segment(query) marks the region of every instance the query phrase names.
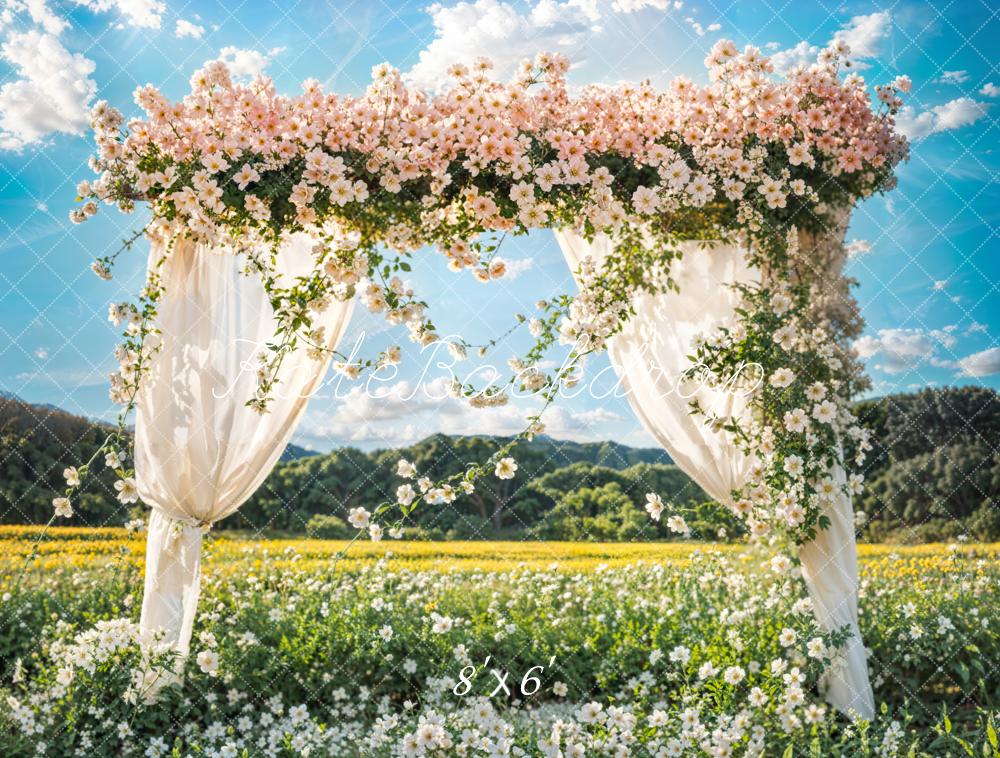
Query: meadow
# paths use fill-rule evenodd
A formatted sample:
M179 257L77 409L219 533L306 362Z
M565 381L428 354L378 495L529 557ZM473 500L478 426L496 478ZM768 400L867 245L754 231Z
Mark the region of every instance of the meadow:
M745 547L687 543L601 544L526 542L358 542L341 558L345 542L212 537L206 543L201 604L190 657L184 663L139 645L136 625L141 601L144 536L119 529L53 529L39 543L37 527L0 527L0 755L270 756L495 755L589 756L878 755L998 755L996 728L1000 697L1000 544L861 546L861 622L880 714L871 722L852 723L826 709L818 692L823 670L836 663L837 635L823 635L815 626L798 572Z

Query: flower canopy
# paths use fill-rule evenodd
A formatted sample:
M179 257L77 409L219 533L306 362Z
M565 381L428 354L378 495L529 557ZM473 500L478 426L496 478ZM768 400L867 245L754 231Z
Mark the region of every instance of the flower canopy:
M447 87L438 95L411 89L387 63L374 68L372 85L359 97L327 93L312 79L296 97L280 95L265 76L239 84L219 61L194 74L191 93L176 103L149 85L135 92L146 118L129 120L104 102L93 111L98 179L81 184L77 222L95 213L98 199L129 213L143 200L153 213L143 233L164 243L162 260L152 262L146 287L136 303L116 305L114 313L130 322L111 394L129 407L157 345L156 302L163 292L158 271L170 255L171 241L183 237L246 256L246 273L263 281L279 323L273 343L260 357L258 392L246 400L265 413L283 355L302 343L322 357L328 341L316 319L333 301L354 298L409 330L410 338L425 345L439 339L428 313L433 299L421 299L401 278L426 247L438 249L456 271L467 269L483 282L505 274L498 251L505 237L540 228L571 228L612 238L615 252L600 263L584 260L578 273L581 293L547 298L529 324L537 344L514 361L509 387L527 388L552 403L561 385L579 378L579 358L602 348L630 317L635 293L671 290L670 264L684 240L722 240L740 244L763 275L759 284L742 286L743 304L734 320L700 340L691 358L708 382L742 381L750 386L752 413L744 419L718 417L697 406L691 408L761 459L752 482L733 499L754 535L786 533L799 542L815 534L825 490L833 486L824 472L849 449L862 453L868 443L846 406L862 379L848 345L859 324L837 263L849 210L858 199L889 189L909 148L892 121L910 82L904 77L876 90L876 109L860 75L840 76L848 52L842 44L823 52L817 65L795 69L780 81L761 51L720 40L707 57L708 83L700 85L680 75L665 90L646 83L568 88L567 59L541 53L506 84L492 79L488 60L453 67ZM487 467L473 467L457 482L436 483L379 507L375 516L397 507L404 517L421 500L440 501L469 488L509 452L505 447ZM275 274L281 243L300 231L313 236L313 271L289 283ZM479 406L506 402L506 387L481 390L455 382L455 392ZM336 364L347 375L399 361L399 349L390 347L373 359ZM570 345L573 359L554 372L543 371L542 358L559 341ZM108 276L116 255L96 261L96 272ZM524 434L538 433L542 423L535 415Z

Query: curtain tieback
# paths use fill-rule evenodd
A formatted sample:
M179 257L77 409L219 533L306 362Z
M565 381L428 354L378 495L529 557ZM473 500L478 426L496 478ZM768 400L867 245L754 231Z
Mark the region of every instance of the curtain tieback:
M167 522L167 527L162 549L164 555L168 556L172 561L184 566L192 565L200 557L202 537L212 528L213 522L192 518L178 518L161 509L154 506L153 510ZM157 574L151 578L154 589L160 586L160 578Z

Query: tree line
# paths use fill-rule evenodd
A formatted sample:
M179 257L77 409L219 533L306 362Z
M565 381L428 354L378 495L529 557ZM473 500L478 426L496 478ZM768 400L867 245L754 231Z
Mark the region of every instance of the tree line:
M739 523L707 497L660 449L637 449L613 443L579 443L540 438L517 447L518 472L512 480L481 479L476 492L447 505L420 507L410 525L410 536L443 539L517 538L583 540L656 540L670 537L662 524L653 523L644 510L646 492L652 492L696 515L687 519L699 537L735 539L741 535ZM854 505L866 514L863 539L913 542L967 537L978 540L1000 540L1000 398L994 390L977 387L933 389L861 401L856 409L863 424L873 431L874 445L865 473L868 487ZM420 473L434 479L463 471L467 462L483 460L505 441L500 437L434 435L402 449L369 451L347 448L317 455L291 445L262 486L238 512L218 525L220 529L335 537L351 535L345 516L353 506L371 507L392 496L401 480L394 473L400 456L415 463ZM86 461L108 433L105 426L51 407L32 405L0 396L0 520L4 523L44 523L51 517L51 498L62 489L62 469ZM138 514L135 507L117 503L110 472L102 472L79 497L71 523L96 526L117 525Z

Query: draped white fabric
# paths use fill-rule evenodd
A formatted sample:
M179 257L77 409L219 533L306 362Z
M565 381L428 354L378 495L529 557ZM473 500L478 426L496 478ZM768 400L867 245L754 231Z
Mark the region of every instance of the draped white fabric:
M258 386L254 358L274 336L276 323L268 297L257 277L242 274L245 258L179 239L161 271L166 289L157 314L163 347L154 357L139 393L135 440L135 469L140 498L152 508L148 531L145 584L141 622L145 634L164 629L166 640L184 655L188 650L199 591L202 529L236 511L262 483L285 448L311 396L321 386L330 358L312 359L301 346L289 354L281 365L274 399L264 415L246 406ZM302 233L291 238L279 253L280 277L305 275L312 269L311 239ZM333 349L348 325L353 303L333 301L318 318ZM163 247L154 243L149 265L163 257Z
M689 412L689 403L696 399L704 409L719 415L740 417L748 405L738 389L706 387L687 371L693 340L732 318L739 296L728 284L760 281L760 272L748 266L742 249L731 245L692 241L681 245L682 257L672 263L671 272L680 292L638 296L634 304L636 314L608 344L608 354L632 408L648 432L662 445L678 466L715 500L732 507L731 491L745 484L752 462L727 437L726 432L717 432ZM844 713L855 712L865 718L874 716L874 704L857 619L857 563L852 507L845 495L826 511L833 525L800 551L800 558L819 624L830 630L850 626L852 634L843 658L829 671L824 683L826 700ZM601 235L591 243L572 230L558 230L555 236L573 273L587 255L598 263L611 252L612 242ZM844 472L840 467L832 475L843 483Z

